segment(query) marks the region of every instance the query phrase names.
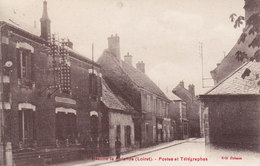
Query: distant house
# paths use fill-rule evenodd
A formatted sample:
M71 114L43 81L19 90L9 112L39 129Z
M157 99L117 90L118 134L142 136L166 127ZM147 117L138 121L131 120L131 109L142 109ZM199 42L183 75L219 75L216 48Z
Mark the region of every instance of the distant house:
M189 122L189 130L188 128L189 134L188 132L189 137L199 137L200 135L200 118L199 113L200 115L199 108L199 103L197 98L195 95L195 89L194 85L189 85L189 89L186 89L184 86L184 82L182 81L171 91L180 98L181 98L182 101L186 103L186 116ZM185 109L185 106L184 107Z
M189 122L187 118L186 107L186 103L180 98L174 94L173 93L168 95L169 99L172 101L169 105L169 114L171 119L175 122L174 129L174 139L187 139L189 136Z
M117 98L113 93L103 79L102 84L102 98L101 100L103 104L101 107L102 113L102 135L103 140L102 141L102 145L101 149L102 149L104 155L110 155L115 153L115 143L117 136L122 143L121 152L132 150L132 149L134 145L134 125L132 117L134 109L122 99Z
M205 126L206 144L209 147L216 147L238 149L243 149L255 151L260 151L260 129L259 125L260 113L260 76L259 78L260 70L260 63L254 62L250 62L243 65L235 71L228 76L222 81L209 91L205 94L200 96L200 98L205 104L208 110L208 118L204 119L206 120ZM243 75L245 70L251 71L247 76Z
M169 118L168 110L169 100L156 84L145 74L145 64L142 62L138 62L135 69L132 65L132 55L128 54L124 57L124 62L120 56L120 49L119 38L117 35L113 36L108 38L108 49L105 50L102 55L98 60L98 62L102 67L103 77L114 94L121 97L135 109L139 113L134 116L135 140L136 143L142 146L147 146L161 142L165 141L170 140L170 129L171 121Z

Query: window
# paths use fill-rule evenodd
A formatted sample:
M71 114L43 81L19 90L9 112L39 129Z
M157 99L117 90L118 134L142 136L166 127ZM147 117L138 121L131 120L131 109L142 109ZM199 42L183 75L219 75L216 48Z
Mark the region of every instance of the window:
M151 100L149 95L147 95L147 111L150 111L151 107Z
M97 77L96 74L92 73L90 73L89 76L89 90L90 94L93 99L96 99L97 95L97 90L98 86L96 85L98 85L97 81Z
M18 112L19 135L19 139L22 143L23 141L24 146L32 146L33 142L36 138L35 118L35 112L33 110L29 109L23 109Z
M66 141L64 140L68 139L70 143L75 143L75 140L77 136L77 130L76 119L76 115L72 113L58 112L56 114L56 137L59 141ZM64 143L66 142L62 142Z
M184 134L187 135L188 135L188 125L185 121L184 126Z
M131 144L131 128L128 124L126 127L125 125L125 144L126 146L130 146Z
M149 124L147 123L145 123L145 129L146 135L146 139L149 139Z
M157 110L156 103L156 98L154 98L153 101L154 107L153 105L154 111L155 114L156 112L156 108Z
M121 137L121 130L120 125L117 125L116 130L116 137L120 139Z
M169 105L170 104L166 103L166 116L170 115L169 114Z
M22 49L18 49L17 56L17 70L18 78L23 79L32 80L32 55L30 50Z

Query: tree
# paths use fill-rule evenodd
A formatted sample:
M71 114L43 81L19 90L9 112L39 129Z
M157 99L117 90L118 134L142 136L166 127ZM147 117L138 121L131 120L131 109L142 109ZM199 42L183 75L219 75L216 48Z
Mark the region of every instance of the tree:
M238 44L245 41L248 35L255 35L254 39L252 41L248 46L250 49L250 47L254 48L258 48L252 56L251 56L247 54L243 51L238 51L234 54L237 56L235 56L238 61L242 61L244 60L260 62L260 5L259 0L245 0L245 4L244 9L247 11L254 11L252 15L251 15L246 21L244 16L238 16L234 13L231 14L230 17L231 22L234 22L234 28L238 28L239 27L245 22L245 27L238 41ZM247 75L248 71L249 70L245 70L243 74L243 75L249 76L250 72ZM241 77L244 78L246 78L245 77Z

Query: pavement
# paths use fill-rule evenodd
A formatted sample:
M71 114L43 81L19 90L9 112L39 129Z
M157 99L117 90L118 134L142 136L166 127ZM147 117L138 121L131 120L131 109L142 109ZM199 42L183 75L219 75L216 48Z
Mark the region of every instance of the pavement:
M144 155L161 150L174 146L175 146L192 141L198 139L198 138L188 138L190 139L182 140L175 140L171 142L162 143L157 145L145 148L138 149L131 151L127 153L123 153L120 158L125 160L139 156ZM67 162L65 163L55 164L52 166L95 166L100 165L111 164L114 162L120 162L122 161L117 161L115 160L116 156L111 156L107 157L97 157L94 159L88 159L77 161ZM199 138L201 140L204 142L204 138Z
M121 160L117 161L115 160L115 156L111 156L106 158L102 157L97 158L71 162L63 163L54 166L97 166L101 165L110 166L148 166L152 165L179 166L243 166L247 165L254 166L260 166L260 153L258 153L247 151L239 151L219 149L211 149L210 152L205 149L205 138L191 138L186 140L178 140L166 143L162 143L158 145L140 149L135 150L121 155Z

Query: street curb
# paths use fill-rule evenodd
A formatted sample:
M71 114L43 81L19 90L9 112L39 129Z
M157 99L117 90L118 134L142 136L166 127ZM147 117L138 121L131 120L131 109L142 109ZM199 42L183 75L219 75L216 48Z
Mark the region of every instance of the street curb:
M147 154L160 150L165 149L178 145L192 141L197 139L201 139L199 138L193 138L192 140L188 140L178 143L164 147L153 150L148 151L140 154L132 155L134 156L125 157L125 159L127 159L143 155ZM119 162L124 161L126 160L113 160L115 161L110 161L102 163L97 164L93 164L87 165L85 166L98 166L108 164L115 162Z

